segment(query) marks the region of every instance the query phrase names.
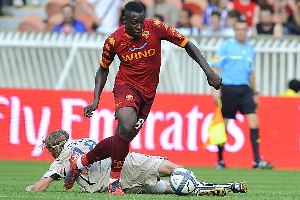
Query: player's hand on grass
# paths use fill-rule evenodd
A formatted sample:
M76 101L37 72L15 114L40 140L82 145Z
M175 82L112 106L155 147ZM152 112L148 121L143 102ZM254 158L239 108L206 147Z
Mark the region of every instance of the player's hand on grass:
M94 101L93 102L84 108L84 117L87 118L92 117L93 113L93 111L95 111L98 107L98 103Z
M36 185L30 185L26 187L25 190L28 191L34 191L34 186Z
M217 90L219 90L221 88L222 84L222 80L219 76L219 75L214 72L210 72L212 73L207 74L207 80L209 85L213 87Z

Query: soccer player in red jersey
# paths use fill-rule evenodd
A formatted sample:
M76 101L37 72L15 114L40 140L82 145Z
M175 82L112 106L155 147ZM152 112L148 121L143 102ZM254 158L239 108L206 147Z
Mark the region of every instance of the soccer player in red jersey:
M129 151L129 144L138 133L145 121L149 113L156 94L156 89L159 82L159 74L161 62L161 40L166 40L185 49L188 54L200 65L207 77L208 84L219 90L221 86L221 79L211 68L197 47L191 42L173 28L164 23L157 20L145 19L145 12L142 6L138 2L132 1L126 4L123 19L125 25L119 28L106 39L103 49L101 64L96 74L95 80L94 101L84 108L84 117L92 117L92 112L97 109L101 94L107 79L109 68L116 54L121 62L115 81L113 92L114 94L116 119L119 121L114 135L99 142L93 150L72 161L70 169L67 173L65 180L65 188L70 189L73 185L81 170L85 166L92 163L106 158L111 157L112 161L110 177L109 193L115 195L124 195L120 182L120 174L125 158Z

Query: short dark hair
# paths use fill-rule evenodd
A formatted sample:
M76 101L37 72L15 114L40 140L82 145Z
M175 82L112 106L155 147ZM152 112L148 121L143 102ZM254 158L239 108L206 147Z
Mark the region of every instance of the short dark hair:
M186 8L185 8L181 10L187 12L189 18L191 18L193 14L191 10Z
M144 8L139 2L135 1L131 1L129 2L125 5L125 6L124 14L126 15L132 12L141 13L145 12Z
M238 23L246 23L248 26L248 24L247 20L241 17L242 18L240 18L235 22Z
M289 83L289 88L293 90L298 93L300 89L300 81L299 81L296 79L292 79Z
M158 20L164 22L164 19L162 15L156 14L155 13L154 17L160 19Z
M237 10L232 10L228 12L227 17L231 18L235 18L240 19L241 13Z
M261 11L268 11L272 14L274 14L274 10L269 6L263 6L262 8L261 6Z
M220 19L221 15L219 12L215 11L214 10L211 14L211 16L215 16L214 15L219 17Z

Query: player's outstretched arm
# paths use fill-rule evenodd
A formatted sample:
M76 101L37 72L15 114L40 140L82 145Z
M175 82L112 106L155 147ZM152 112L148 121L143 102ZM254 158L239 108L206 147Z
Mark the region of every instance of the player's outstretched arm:
M36 184L27 186L25 190L28 191L45 191L46 189L51 183L54 179L50 177L46 177L44 178L43 178L35 183Z
M195 60L200 66L203 70L207 77L207 80L210 86L211 86L218 90L219 88L220 90L222 80L221 79L211 68L202 54L198 48L190 41L189 40L185 47L184 47L189 56Z
M98 106L100 98L100 96L107 80L108 72L109 74L109 69L104 67L101 64L96 73L95 80L94 98L93 102L84 108L84 117L92 117L92 112L96 110Z

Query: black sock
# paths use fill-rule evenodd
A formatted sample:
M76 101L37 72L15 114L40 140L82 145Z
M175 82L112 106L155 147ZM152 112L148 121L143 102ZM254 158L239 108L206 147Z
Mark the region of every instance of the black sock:
M222 145L218 145L218 161L219 161L223 160L223 156L224 144L221 146Z
M250 129L250 137L252 145L254 156L254 161L257 162L260 160L259 151L259 140L258 129Z

